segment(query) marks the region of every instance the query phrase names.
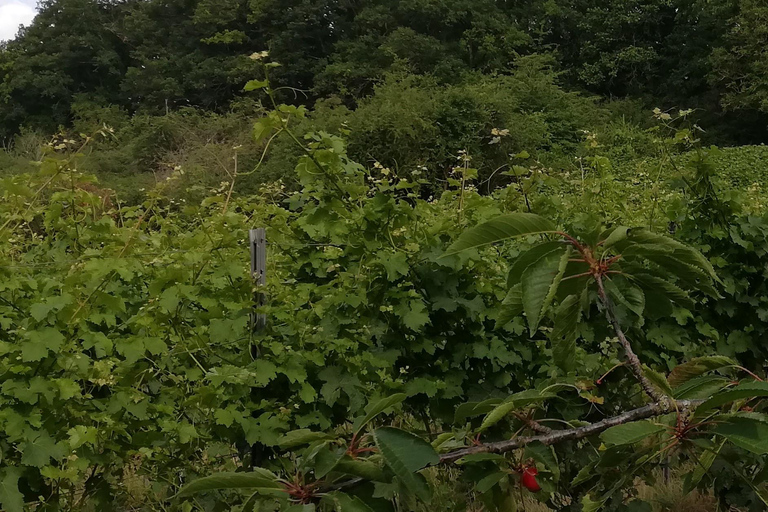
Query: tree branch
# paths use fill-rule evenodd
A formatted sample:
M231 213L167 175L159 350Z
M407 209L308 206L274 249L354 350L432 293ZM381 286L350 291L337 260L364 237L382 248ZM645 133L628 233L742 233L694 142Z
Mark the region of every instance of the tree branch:
M440 455L438 464L451 464L466 456L481 453L506 453L526 446L537 441L548 446L562 442L576 440L600 433L614 426L662 415L667 413L671 410L676 410L683 414L689 412L705 401L703 400L683 400L663 403L657 402L604 419L598 422L571 429L559 430L552 430L548 433L539 435L522 437L458 449ZM324 488L324 491L339 490L351 488L365 480L358 477L334 483Z
M668 401L664 404L657 402L587 425L571 429L559 430L553 430L551 433L518 438L459 449L440 455L440 464L452 463L468 455L480 453L505 453L525 446L534 442L540 442L545 445L550 445L565 441L575 440L597 434L611 427L634 421L662 415L670 411L670 405ZM704 400L684 400L673 402L672 409L677 409L681 411L687 411L701 404Z
M670 399L664 394L659 392L645 376L641 363L638 357L634 352L619 323L616 316L613 304L607 294L603 283L602 276L597 275L596 280L599 297L605 308L606 317L612 326L625 352L628 364L631 371L639 381L642 388L649 397L660 406L665 407L665 412L671 411L671 406Z

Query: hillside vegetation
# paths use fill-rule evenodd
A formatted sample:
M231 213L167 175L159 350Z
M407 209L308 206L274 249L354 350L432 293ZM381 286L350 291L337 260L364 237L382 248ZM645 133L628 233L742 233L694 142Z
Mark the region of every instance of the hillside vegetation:
M768 507L768 345L768 166L765 56L768 12L761 2L741 0L416 0L42 0L34 23L0 46L0 464L0 509L7 511L463 512L562 511L566 512L763 511ZM266 228L266 286L257 285L251 272L250 229Z

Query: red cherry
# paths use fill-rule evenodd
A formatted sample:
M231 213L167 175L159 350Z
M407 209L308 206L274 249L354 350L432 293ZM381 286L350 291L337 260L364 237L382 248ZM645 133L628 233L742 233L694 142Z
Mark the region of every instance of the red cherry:
M532 492L537 492L541 490L541 488L538 483L535 476L539 473L535 466L529 466L524 469L521 478L521 484L527 489Z

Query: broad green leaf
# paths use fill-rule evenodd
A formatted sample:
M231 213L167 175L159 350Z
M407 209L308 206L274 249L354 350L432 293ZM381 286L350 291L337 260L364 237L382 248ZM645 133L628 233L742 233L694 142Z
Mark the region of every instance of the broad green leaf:
M366 415L361 419L355 422L354 430L359 433L365 426L377 416L389 408L402 402L406 399L407 395L404 393L398 393L382 399L370 405L366 408Z
M570 372L575 368L576 346L576 330L581 314L581 302L579 296L575 295L569 295L560 304L555 315L554 327L550 334L550 340L552 347L554 363L566 373Z
M489 413L491 411L503 401L499 398L492 398L481 402L472 402L459 405L456 410L454 418L454 423L463 425L467 419L473 417Z
M650 421L644 420L614 426L606 430L599 435L601 439L607 446L616 446L636 443L646 438L665 430L663 425L656 424Z
M564 250L564 245L561 241L540 243L518 256L512 264L509 271L507 281L507 288L512 288L520 283L523 274L527 268L554 252L558 252Z
M374 436L376 443L387 465L409 490L424 500L429 500L429 488L425 481L421 478L415 472L425 467L439 462L439 457L430 444L418 437L402 430L390 427L376 429Z
M497 319L498 326L504 326L523 312L522 291L521 285L518 284L510 288L501 306L501 311Z
M690 309L694 307L694 303L686 292L679 287L665 280L653 275L641 272L634 272L626 276L636 283L647 292L650 291L657 294L661 294L669 300L679 305L684 308Z
M768 416L753 413L749 415L742 415L729 417L725 422L719 422L713 427L713 432L734 444L753 453L760 455L768 454Z
M675 388L673 396L677 399L708 399L714 394L727 386L730 382L729 380L718 376L711 375L694 378Z
M327 445L319 450L315 456L314 465L314 474L316 479L322 478L330 472L335 470L340 461L346 457L345 452L342 450L333 449Z
M249 80L245 85L243 89L246 92L262 89L268 87L269 83L267 80Z
M657 234L643 228L632 228L628 234L628 240L634 243L645 245L655 245L672 251L678 259L685 262L698 267L707 272L713 280L718 280L716 273L713 267L707 258L698 251L690 247L667 236Z
M548 471L552 474L554 483L558 483L560 476L560 469L556 453L553 446L548 446L538 441L530 444L525 447L525 456L532 458L543 466Z
M768 382L753 381L741 384L733 388L715 395L696 409L697 414L726 404L740 399L756 397L764 397L768 396Z
M571 483L571 486L575 486L591 479L594 477L599 476L595 469L596 465L596 461L593 461L581 468Z
M589 495L583 495L581 502L582 507L581 512L597 512L605 505L605 500L596 501L592 499Z
M280 448L287 449L306 444L310 444L316 441L321 440L332 439L332 436L326 433L320 432L315 432L308 429L299 429L287 433L281 436L278 440L278 445Z
M610 229L608 234L604 238L601 234L602 247L606 249L612 246L617 243L624 241L628 235L629 228L625 226L617 226L617 227Z
M476 463L480 463L490 461L499 462L507 460L504 455L496 453L477 453L468 455L456 461L456 465L463 465Z
M640 317L642 317L645 306L645 296L640 288L629 283L624 279L608 279L604 281L610 297L616 302L626 307Z
M554 232L556 228L552 223L540 216L528 213L514 213L496 218L466 231L450 246L443 256L448 256L460 253L466 250L484 246L515 237L533 234Z
M706 372L736 365L736 362L726 356L710 356L695 358L683 364L676 366L669 375L668 380L671 386L677 387L694 378Z
M483 493L487 492L502 480L508 476L508 474L504 472L500 471L496 471L481 479L480 481L476 483L475 488L479 493Z
M7 466L0 470L0 505L5 512L23 512L24 508L24 497L18 487L18 481L22 474L21 468Z
M499 422L511 412L535 403L544 401L557 396L550 393L543 393L537 390L527 390L512 395L503 402L495 407L484 419L478 431L483 431Z
M521 281L523 306L528 322L530 332L532 336L537 329L541 319L554 298L558 286L563 276L570 252L569 250L564 250L560 253L552 253L545 258L530 266L523 274Z
M691 473L688 474L684 482L684 492L687 493L693 490L700 482L704 476L709 470L724 444L726 440L722 440L714 449L705 451L698 458L694 458L696 465Z
M339 491L334 491L323 497L323 502L330 502L334 507L337 512L375 512L367 504L358 497L349 495Z
M263 496L257 491L250 496L248 500L244 503L241 512L252 512L257 511L258 500Z
M370 481L385 482L389 480L380 465L366 460L355 460L348 456L345 456L337 462L333 469L333 471L360 477Z
M253 472L234 473L230 472L226 473L220 473L198 479L188 484L180 490L176 497L183 497L201 492L224 489L258 489L262 494L277 495L287 495L283 490L282 486L275 475L267 470L260 468L254 468Z

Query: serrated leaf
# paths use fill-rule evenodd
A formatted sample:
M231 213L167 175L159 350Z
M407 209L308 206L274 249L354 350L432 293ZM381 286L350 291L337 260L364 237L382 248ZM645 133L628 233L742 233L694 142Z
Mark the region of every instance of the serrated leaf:
M617 446L635 443L665 430L663 425L656 424L650 421L644 420L614 426L606 430L599 435L601 439L607 446Z
M472 402L459 405L455 411L454 422L457 424L464 424L468 418L486 414L493 410L498 405L503 401L499 398L491 398L493 399L488 399L482 402Z
M377 416L389 408L394 406L404 401L407 396L405 393L398 393L382 399L370 405L366 409L366 415L361 419L355 422L354 430L359 433L365 426Z
M713 396L696 409L697 415L698 413L712 409L740 399L756 397L764 397L768 396L768 382L761 382L755 381L742 384Z
M501 306L501 311L497 319L497 326L504 326L523 312L522 293L522 289L520 283L510 288Z
M729 358L724 356L706 356L693 359L683 364L676 366L670 373L668 380L673 387L677 387L694 378L706 372L715 370L726 367L735 366L736 362Z
M519 284L523 274L527 268L541 260L554 252L558 252L563 250L564 246L562 242L546 242L533 247L516 258L510 268L507 279L507 288L511 288Z
M422 499L429 500L429 486L415 472L425 467L439 462L439 457L430 444L418 437L402 430L390 427L378 428L374 433L376 444L385 460L386 464L408 489Z
M640 317L642 317L645 306L645 297L642 291L639 287L632 285L623 279L608 279L604 281L606 289L615 302L621 304Z
M693 490L700 482L706 473L708 472L714 461L724 445L725 440L722 440L714 449L705 451L702 455L695 459L696 465L693 470L684 481L684 493L687 493Z
M630 273L627 277L636 283L645 291L650 291L654 293L662 295L671 301L684 308L691 309L694 307L694 303L683 289L665 280L653 275L644 273Z
M608 234L605 236L601 235L602 247L606 249L614 245L627 239L629 228L625 226L617 226L617 227L610 229Z
M476 483L475 488L479 493L484 493L490 490L503 479L508 476L506 472L496 471L492 473L483 477L480 481Z
M537 441L529 444L525 447L525 458L532 458L543 466L552 474L552 478L555 483L559 482L560 474L560 469L556 453L553 446L547 446L540 442Z
M542 317L554 298L558 286L564 274L567 265L570 252L564 249L561 253L552 253L545 258L532 265L524 272L521 280L522 292L522 300L531 335L535 333Z
M260 468L255 468L252 472L235 473L229 472L216 474L198 479L188 484L180 490L176 497L183 497L198 493L212 490L229 489L256 489L262 494L274 495L281 496L281 495L288 496L275 475L267 470Z
M478 431L483 431L499 422L511 412L535 403L543 401L556 396L550 393L542 393L537 390L527 390L512 395L486 415Z
M569 295L559 305L555 315L555 320L553 328L550 334L550 340L552 347L554 363L566 373L573 370L575 366L576 346L576 330L582 310L580 297L576 295Z
M358 497L349 495L339 491L335 491L327 494L323 499L324 502L329 501L334 505L334 509L338 512L374 512L373 509Z
M665 376L658 372L644 365L643 366L643 372L645 377L657 388L665 394L672 397L673 391L668 382Z
M673 396L677 399L708 399L717 392L720 391L728 385L730 381L724 378L716 376L704 376L695 378L675 388Z
M287 449L306 444L310 444L316 441L321 440L332 439L332 436L322 432L315 432L308 429L300 429L298 430L291 431L279 437L277 445L281 448Z
M496 218L466 231L450 246L443 256L444 257L512 238L527 235L541 233L550 233L555 231L555 227L552 223L540 216L528 213L514 213Z
M768 417L763 417L759 418L752 416L736 416L728 418L725 422L718 422L713 429L714 433L724 438L730 442L746 450L759 455L768 454Z
M385 482L389 480L380 465L366 460L356 460L346 456L337 462L333 469L333 471L360 477L370 481Z

